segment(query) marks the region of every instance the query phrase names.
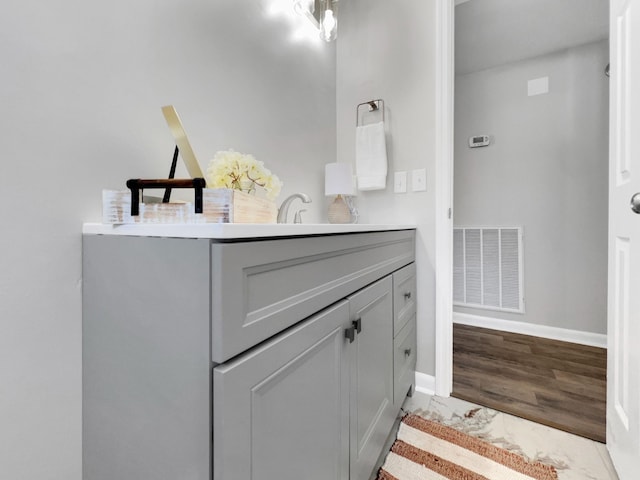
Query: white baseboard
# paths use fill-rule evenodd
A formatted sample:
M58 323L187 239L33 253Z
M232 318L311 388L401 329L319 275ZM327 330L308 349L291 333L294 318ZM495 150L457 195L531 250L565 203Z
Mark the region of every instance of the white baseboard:
M535 336L557 340L603 348L607 349L607 335L573 330L561 328L493 318L482 316L453 312L453 323L504 331L521 334Z
M435 377L433 376L418 372L415 372L415 390L421 393L429 395L435 395Z

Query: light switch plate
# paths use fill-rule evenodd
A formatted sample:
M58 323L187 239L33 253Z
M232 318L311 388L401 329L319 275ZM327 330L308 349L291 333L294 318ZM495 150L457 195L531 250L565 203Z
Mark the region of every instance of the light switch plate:
M416 169L411 172L412 186L412 191L415 192L426 191L426 169Z
M394 175L394 193L407 193L407 171L396 171Z

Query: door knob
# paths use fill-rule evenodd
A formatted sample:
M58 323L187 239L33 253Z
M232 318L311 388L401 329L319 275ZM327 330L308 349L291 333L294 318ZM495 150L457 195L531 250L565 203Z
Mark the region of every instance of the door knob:
M630 206L632 211L637 214L640 214L640 192L633 195L630 202Z

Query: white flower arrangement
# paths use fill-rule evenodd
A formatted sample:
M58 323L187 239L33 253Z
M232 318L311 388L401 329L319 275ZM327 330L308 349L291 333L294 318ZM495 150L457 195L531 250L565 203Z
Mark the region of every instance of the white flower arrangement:
M229 188L243 191L247 193L256 193L256 187L264 188L267 198L274 200L279 194L283 185L278 177L265 167L263 162L257 160L251 155L228 150L230 151L220 151L215 154L214 158L210 160L206 173L207 188Z

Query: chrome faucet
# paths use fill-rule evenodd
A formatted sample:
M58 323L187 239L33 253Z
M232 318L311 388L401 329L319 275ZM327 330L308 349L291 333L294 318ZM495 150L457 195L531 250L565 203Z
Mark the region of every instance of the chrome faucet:
M301 199L303 203L311 203L311 198L307 194L301 193L294 193L285 199L282 203L278 211L277 219L277 223L287 223L287 219L289 207L292 202L297 198Z

